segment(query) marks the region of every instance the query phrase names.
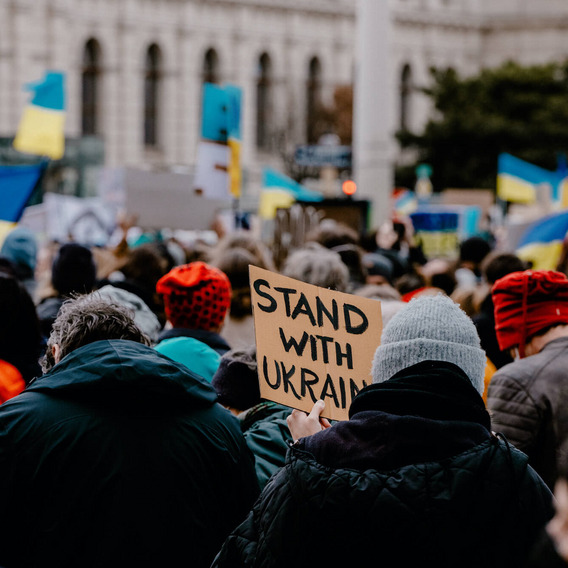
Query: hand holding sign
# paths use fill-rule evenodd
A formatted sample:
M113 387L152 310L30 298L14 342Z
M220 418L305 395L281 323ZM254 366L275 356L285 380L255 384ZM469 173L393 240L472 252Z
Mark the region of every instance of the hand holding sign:
M332 426L327 419L320 417L325 408L325 404L322 400L318 400L314 405L309 415L304 412L294 409L287 419L287 423L294 441L304 437L310 436Z
M251 296L253 307L261 397L308 412L318 400L323 400L325 407L321 415L334 420L347 420L351 400L361 389L371 383L370 371L374 353L380 341L382 327L380 305L378 301L317 287L250 265Z

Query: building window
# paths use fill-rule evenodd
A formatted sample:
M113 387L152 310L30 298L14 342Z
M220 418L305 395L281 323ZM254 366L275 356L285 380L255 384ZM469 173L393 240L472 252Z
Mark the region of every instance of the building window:
M263 53L258 60L257 85L257 135L256 139L258 148L263 148L267 149L269 145L271 102L271 62L268 54Z
M219 61L217 53L213 48L207 50L204 57L203 66L203 83L219 83Z
M158 145L159 99L159 95L161 76L161 55L159 47L153 43L147 50L145 66L144 87L144 145L154 147Z
M412 74L410 65L406 64L403 68L401 73L400 92L400 130L408 130L411 122L410 111L410 102L412 91Z
M101 68L100 67L100 47L98 43L95 39L89 39L85 45L83 56L82 79L82 92L81 99L82 103L81 112L82 135L93 135L97 134L98 128L98 101L100 85Z
M318 113L321 103L321 65L318 57L313 57L310 61L309 65L307 87L307 106L306 110L307 116L307 142L311 144L317 142L317 133L316 128L318 121Z

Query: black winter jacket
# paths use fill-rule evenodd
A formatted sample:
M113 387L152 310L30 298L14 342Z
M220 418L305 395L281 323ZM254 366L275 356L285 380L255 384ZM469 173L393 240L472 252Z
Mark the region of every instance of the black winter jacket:
M32 383L25 392L0 407L0 565L4 567L109 567L208 566L228 533L245 517L258 493L253 458L245 444L237 420L217 403L213 387L182 365L165 358L149 347L129 341L98 341L71 352L46 375Z
M519 566L543 526L552 515L552 495L527 462L526 456L492 434L482 399L462 372L452 364L426 362L405 370L389 381L364 388L353 401L349 421L339 423L311 437L300 440L289 451L285 467L271 479L246 520L228 537L213 566L279 567L316 566L447 567L498 568Z

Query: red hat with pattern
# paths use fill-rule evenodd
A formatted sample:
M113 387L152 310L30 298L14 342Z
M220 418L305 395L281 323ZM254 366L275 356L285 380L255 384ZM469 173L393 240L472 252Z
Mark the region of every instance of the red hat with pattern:
M552 326L559 324L568 324L568 278L562 273L556 271L542 270L535 271L527 270L520 272L513 272L496 281L492 289L492 298L494 303L495 325L497 337L500 349L505 350L518 345L520 357L524 357L525 345L530 338Z
M199 261L175 267L158 281L156 288L157 293L163 295L165 313L168 320L175 328L182 328L197 329L209 331L218 329L224 321L231 299L231 286L228 278L222 271L203 262Z

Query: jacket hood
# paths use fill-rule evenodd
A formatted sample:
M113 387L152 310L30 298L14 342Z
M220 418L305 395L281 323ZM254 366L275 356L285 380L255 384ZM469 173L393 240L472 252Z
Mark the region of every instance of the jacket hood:
M32 382L26 391L60 394L68 396L97 396L125 398L130 401L141 400L172 402L202 406L210 406L218 400L214 389L201 377L182 365L160 354L150 347L128 340L102 340L80 347L67 355L45 375Z

